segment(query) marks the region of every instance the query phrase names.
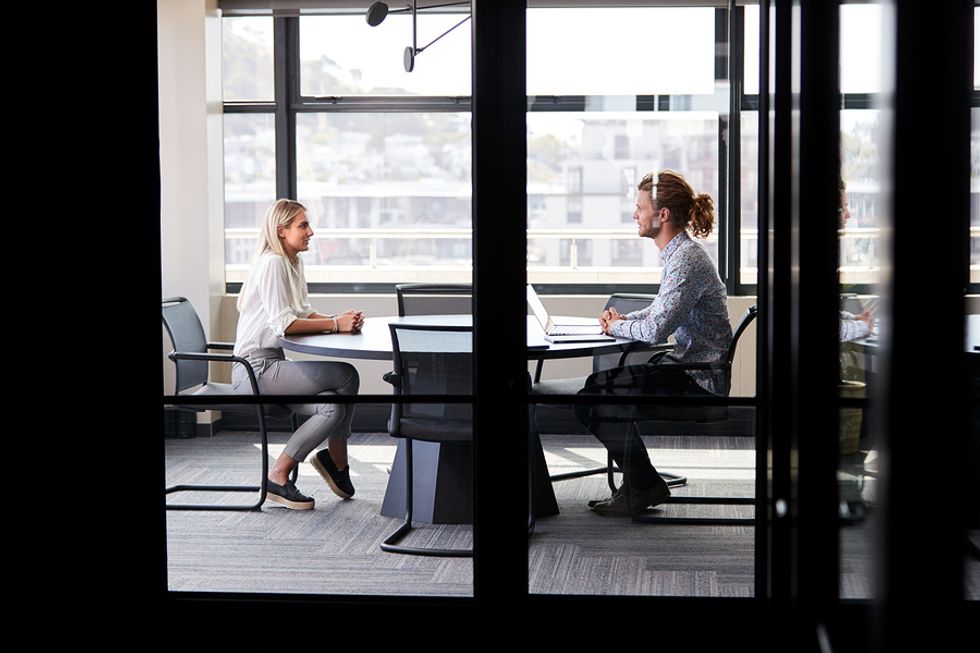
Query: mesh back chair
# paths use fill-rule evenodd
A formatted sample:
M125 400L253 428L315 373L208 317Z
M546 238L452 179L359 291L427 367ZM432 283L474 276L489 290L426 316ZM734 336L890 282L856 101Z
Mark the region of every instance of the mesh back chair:
M468 315L472 314L472 286L468 284L397 284L396 289L399 317L419 315L444 315L453 314Z
M210 492L258 492L258 500L252 504L243 505L203 504L167 504L167 510L255 510L260 508L266 498L265 479L268 473L268 439L265 417L286 418L291 416L294 431L297 424L295 415L285 407L270 405L229 405L220 403L221 395L234 395L231 384L213 383L209 378L209 362L241 363L247 371L253 394L260 395L253 371L245 359L229 354L208 353L212 351L231 351L235 346L231 343L208 342L198 315L188 300L182 297L162 299L162 320L174 349L168 356L176 365L175 394L179 395L193 388L192 396L214 396L215 404L178 409L199 412L207 410L219 410L227 412L256 412L261 440L261 477L258 486L180 484L166 488L166 494L187 491ZM293 469L293 480L298 472Z
M531 390L532 394L575 394L584 386L585 377L541 382L544 360L539 360L536 367L533 386ZM650 352L628 348L622 352L594 355L592 371L596 372L607 369L645 362L652 358ZM614 308L622 315L648 307L654 301L656 294L614 293L607 300L603 310ZM611 457L607 457L607 466L580 471L551 475L551 481L559 481L606 473L608 486L613 492L617 489L614 474L617 470ZM665 478L671 486L680 485L686 482L685 477L665 474ZM659 352L653 356L661 355L667 352Z
M668 352L661 351L651 355L647 352L626 352L605 357L596 356L594 362L594 370L609 369L609 362L619 357L613 366L618 367L646 361L667 369L685 370L718 370L723 374L724 396L730 392L732 368L737 347L742 336L757 316L757 305L752 305L744 312L734 330L732 340L725 358L715 363L682 363L660 362ZM729 415L728 406L689 406L658 406L653 409L654 416L635 410L624 414L620 419L627 428L634 429L640 436L641 425L658 422L679 422L692 421L700 423L728 420ZM742 525L755 521L750 519L660 517L643 515L633 517L634 521L668 523L696 523L706 525ZM605 473L611 491L617 491L614 476L616 469L613 459L608 455L606 467L555 475L551 476L551 481L564 480ZM633 295L612 295L607 303L607 308L612 305L620 312L625 313L647 306L652 301L651 296ZM754 499L735 497L671 497L670 502L679 503L729 505L754 505ZM687 477L659 472L670 487L687 484ZM647 302L639 306L631 302L616 303L627 297L633 302ZM580 388L583 380L576 380Z
M629 421L628 427L634 429L639 437L641 424L660 422L685 422L694 421L700 423L728 420L729 416L728 406L663 405L654 407L647 415L643 408L635 409L632 414L624 418ZM732 341L724 360L712 363L684 363L658 362L667 352L659 352L650 360L659 368L677 370L719 370L723 377L723 396L728 396L731 388L732 369L737 346L742 336L757 316L757 305L752 305L742 315L733 333ZM662 517L653 515L633 516L633 520L648 523L693 523L705 525L743 525L753 523L753 518ZM684 497L671 497L667 502L674 503L722 505L754 505L755 499L739 497L706 497L688 496ZM660 472L670 486L677 484L676 479L681 478L685 484L688 479Z
M390 324L394 370L383 378L394 386L395 395L471 395L473 379L472 346L472 326L434 326ZM442 443L473 441L472 403L407 403L393 405L388 427L391 437L405 439L406 467L406 515L404 523L380 545L385 552L427 556L472 557L472 550L411 547L398 544L412 529L414 490L413 440Z

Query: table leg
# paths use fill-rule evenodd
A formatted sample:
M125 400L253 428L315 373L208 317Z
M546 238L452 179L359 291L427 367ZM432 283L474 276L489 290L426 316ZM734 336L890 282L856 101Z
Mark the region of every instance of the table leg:
M436 443L413 440L413 448L415 488L414 495L413 520L422 523L451 524L471 524L473 520L472 443L468 442ZM406 480L405 441L399 440L381 512L386 517L404 518L406 513Z

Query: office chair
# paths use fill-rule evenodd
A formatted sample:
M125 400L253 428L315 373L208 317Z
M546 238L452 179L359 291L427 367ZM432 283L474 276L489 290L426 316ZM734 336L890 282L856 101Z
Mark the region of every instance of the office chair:
M209 492L259 492L258 500L252 504L223 505L219 504L166 504L166 510L204 510L227 511L258 510L266 499L265 479L268 474L268 437L265 417L282 418L291 417L293 430L298 426L296 416L287 408L270 404L252 406L248 405L227 405L219 402L221 396L235 394L230 384L214 383L209 380L209 362L241 363L247 371L253 394L260 395L253 371L245 359L229 354L213 354L208 350L231 351L234 347L233 343L207 342L201 322L194 308L185 297L173 297L162 300L162 320L174 348L168 356L175 363L176 371L175 393L179 395L191 388L199 388L190 394L194 396L215 396L215 405L187 407L176 407L180 410L199 412L210 410L241 413L255 411L258 421L261 443L261 476L258 486L180 484L166 488L166 494L188 491ZM298 466L292 471L292 479L296 481Z
M646 412L634 410L615 420L640 435L640 425L662 422L694 421L700 423L724 421L729 418L728 406L679 406L659 405ZM741 317L735 329L726 357L720 361L712 363L674 363L667 361L661 362L668 352L664 351L656 352L647 362L669 369L682 370L716 370L722 372L726 397L731 389L731 371L738 344L742 336L757 315L757 305L749 307ZM755 522L750 518L706 518L664 517L648 515L633 516L633 521L648 523L695 523L703 525L741 525ZM721 505L754 505L754 499L741 497L671 497L667 502L675 503ZM610 456L606 467L552 476L552 480L564 480L605 472L610 489L614 492L618 489L615 484L613 474L616 470ZM659 472L669 486L684 485L688 478ZM633 364L627 358L630 352L620 355L621 365Z
M652 417L634 413L629 425L640 436L640 425L659 422L696 421L700 423L728 420L729 416L729 406L678 406L662 405L653 408ZM733 337L726 356L723 360L712 363L686 363L660 362L667 352L658 352L650 361L662 369L685 370L713 370L722 372L724 379L724 395L728 396L731 386L732 367L739 341L752 322L756 319L758 312L756 305L752 305L743 313L733 333ZM634 522L715 525L742 525L755 523L753 518L665 517L645 514L631 517ZM698 497L694 496L680 497L672 496L667 503L674 503L716 505L755 505L755 499L743 497Z
M396 291L399 317L418 315L443 315L454 314L467 315L472 314L472 286L468 284L396 284Z
M389 324L392 341L394 371L384 375L384 380L393 385L396 395L452 394L471 395L473 379L472 344L472 327ZM454 549L414 547L397 544L413 529L414 485L413 440L442 443L473 441L472 404L407 403L392 405L388 426L391 437L405 439L406 469L406 516L403 524L380 545L385 552L422 556L473 557L472 549Z
M583 387L587 377L578 377L541 381L544 360L538 360L533 381L529 394L575 394ZM646 362L652 357L651 353L638 344L636 348L628 348L620 353L593 355L593 373L607 369ZM607 300L604 309L615 308L620 314L625 314L646 308L655 300L656 294L614 293ZM578 471L556 474L550 477L551 481L560 481L600 474L606 474L610 491L615 492L617 488L614 476L615 472L619 471L611 457L607 456L607 466ZM686 477L672 474L661 474L672 488L686 483ZM664 355L665 350L654 355Z

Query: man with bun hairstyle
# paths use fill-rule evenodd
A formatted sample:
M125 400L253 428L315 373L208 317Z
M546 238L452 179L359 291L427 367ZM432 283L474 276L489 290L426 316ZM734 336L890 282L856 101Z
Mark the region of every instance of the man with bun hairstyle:
M659 293L649 307L627 314L620 314L613 308L604 311L599 319L606 334L661 345L673 334L677 344L662 362L691 363L710 363L725 359L732 339L725 288L707 251L691 237L706 238L714 227L714 205L710 195L695 192L680 173L663 169L656 175L649 173L639 182L634 215L639 237L651 238L660 250L663 270ZM605 515L633 515L666 501L670 494L667 484L652 465L643 442L633 429L623 427L622 406L583 406L578 409L579 417L604 445L623 472L623 482L618 492L608 499L590 502L593 511ZM684 371L647 364L597 372L589 377L579 394L612 393L631 384L645 394L677 396L728 395L723 372L711 370ZM612 420L604 420L602 412L617 413Z

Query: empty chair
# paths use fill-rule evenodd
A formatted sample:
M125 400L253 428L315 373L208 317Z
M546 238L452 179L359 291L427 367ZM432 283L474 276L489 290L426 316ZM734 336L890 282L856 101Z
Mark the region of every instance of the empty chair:
M472 395L472 326L433 326L390 324L393 354L393 372L386 374L384 379L393 385L395 395ZM472 549L425 548L400 545L400 541L412 530L415 481L412 444L414 440L443 443L456 442L471 442L473 437L472 403L415 403L393 404L388 426L391 437L405 439L406 469L406 514L404 523L381 544L382 550L395 553L429 556L472 557Z
M420 284L396 284L396 291L398 307L398 313L399 317L419 315L446 315L453 314L468 315L472 314L472 286L468 284Z
M261 443L261 475L257 486L180 484L166 488L166 494L187 491L212 492L258 492L256 503L242 505L202 504L167 504L167 510L254 510L260 508L266 498L265 479L268 473L268 439L266 417L285 418L292 417L294 431L296 427L296 418L287 408L273 404L260 405L228 404L220 403L224 395L235 395L230 384L216 383L209 379L209 362L241 363L247 371L254 395L260 395L253 371L245 360L231 354L208 353L210 350L232 351L234 344L208 342L198 315L188 300L182 297L162 299L162 320L174 349L168 356L176 365L175 393L179 395L192 388L197 388L190 395L214 397L216 403L179 409L200 411L209 410L254 413L257 417Z

